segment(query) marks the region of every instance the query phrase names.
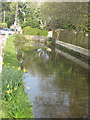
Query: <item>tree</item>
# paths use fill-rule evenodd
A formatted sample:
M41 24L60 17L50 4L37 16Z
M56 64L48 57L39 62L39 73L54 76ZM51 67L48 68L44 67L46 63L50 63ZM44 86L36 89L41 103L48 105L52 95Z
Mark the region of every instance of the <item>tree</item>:
M8 2L2 2L2 12L1 10L2 14L2 22L6 22L8 24L8 28L14 21L14 15L15 17L14 12L11 8L10 5L12 3ZM5 12L5 19L4 16L4 10Z
M53 29L51 30L59 28L66 29L86 30L88 30L89 27L88 22L88 3L86 2L46 2L42 3L38 2L32 3L34 2L18 2L18 18L20 23L22 27L31 26L31 27L35 27L43 29L48 29L46 30ZM13 22L14 24L15 19L15 15L16 3L14 2L3 2L2 5L2 18L4 18L4 10L5 12L5 20L9 27Z
M45 2L47 3L43 3L40 7L40 13L42 17L40 18L45 21L46 21L47 24L46 25L47 28L57 29L58 28L66 28L71 27L75 29L83 29L83 27L85 27L88 21L88 3L84 2L86 3L80 2L69 2L71 3L67 2L68 3L62 2Z

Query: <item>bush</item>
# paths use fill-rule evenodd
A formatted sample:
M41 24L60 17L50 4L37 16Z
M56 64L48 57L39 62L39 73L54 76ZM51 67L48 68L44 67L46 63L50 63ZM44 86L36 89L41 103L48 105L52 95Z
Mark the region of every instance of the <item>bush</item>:
M7 23L0 23L0 29L5 28L7 28Z
M26 35L30 35L43 36L47 36L48 32L48 31L35 28L31 28L30 26L26 26L28 27L24 27L23 30L23 34Z
M21 27L23 28L29 26L31 26L33 28L39 28L39 22L35 19L30 19L30 20L23 22L22 21Z
M28 24L27 20L26 22L22 22L21 27L23 28L27 26Z

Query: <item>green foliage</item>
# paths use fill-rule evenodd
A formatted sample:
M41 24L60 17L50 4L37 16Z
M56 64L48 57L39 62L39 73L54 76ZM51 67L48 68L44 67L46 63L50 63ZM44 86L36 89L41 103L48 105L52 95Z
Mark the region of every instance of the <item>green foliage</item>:
M17 57L15 51L15 49L13 41L14 40L13 37L9 37L7 40L7 41L5 49L4 62L2 74L2 107L3 105L2 110L3 110L2 115L3 118L31 118L33 117L32 112L32 107L28 100L26 93L24 91L24 84L22 80L22 77L23 73L19 70L18 69L18 64Z
M5 28L7 28L7 23L0 23L0 29Z
M29 26L31 26L33 28L39 28L39 22L35 19L30 19L30 20L23 22L22 21L21 27L23 28Z
M3 113L2 117L7 118L32 118L32 108L28 101L28 100L24 91L23 82L21 80L22 75L21 72L14 68L9 67L5 66L4 68L3 66L3 74L2 79L3 83L3 87L2 89L3 93L2 97L3 101L2 100L3 108Z
M46 30L42 30L34 28L32 28L29 26L25 27L23 29L23 34L28 35L32 35L43 36L47 36L48 32Z
M22 22L21 27L23 28L27 26L28 26L28 22L26 21L27 22Z
M81 2L69 2L71 3L63 2L55 2L57 3L50 2L46 2L42 3L39 5L38 3L26 2L18 2L18 15L17 15L19 19L20 25L21 23L22 28L28 26L39 28L46 28L47 30L50 29L55 29L59 28L68 29L72 29L88 31L88 25L86 24L88 21L88 4L86 1L85 3ZM5 3L7 2L3 2L2 5L2 10L1 15L2 13L2 18L4 18L4 10L5 12L5 22L10 26L14 23L15 19L15 15L16 3L11 2ZM64 25L65 24L67 25Z
M29 24L27 24L33 28L39 28L39 21L38 23L37 19L30 19L29 22Z
M74 30L76 30L75 24L71 24L70 22L66 23L65 23L61 26L63 26L63 29Z
M10 2L2 2L2 11L0 11L2 13L2 20L4 20L4 11L5 11L5 21L7 24L8 27L10 27L14 23L14 20L15 20L15 4ZM11 5L13 6L11 7ZM14 5L13 5L14 4ZM13 7L14 7L14 8ZM13 9L12 9L13 8Z
M15 40L13 41L17 42L16 41L20 42L21 41L25 41L26 39L24 35L22 34L15 34ZM20 44L19 42L18 46Z
M73 28L78 30L79 28L79 26L80 24L86 26L86 24L88 21L88 5L87 1L86 3L80 2L82 3L78 2L58 2L60 3L56 2L57 3L50 2L46 2L42 4L41 3L40 10L40 15L42 20L45 21L46 21L47 25L46 23L46 28L56 29L58 28L69 29L67 28L72 29L73 29ZM84 28L82 27L79 29L81 30ZM64 24L66 24L67 22L67 25L64 26Z

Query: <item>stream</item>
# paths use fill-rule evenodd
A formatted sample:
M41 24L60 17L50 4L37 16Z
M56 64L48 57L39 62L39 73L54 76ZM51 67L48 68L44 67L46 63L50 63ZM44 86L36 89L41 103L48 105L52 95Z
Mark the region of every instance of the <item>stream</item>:
M27 71L24 75L25 77L23 81L24 81L25 85L25 91L27 94L30 101L33 105L33 113L36 119L37 118L87 118L88 114L88 73L87 69L84 68L79 65L71 60L56 52L55 49L50 50L52 51L48 51L46 50L41 48L29 49L29 47L27 47L23 48L23 44L22 44L17 47L18 53L18 58L20 62L21 67L26 69Z

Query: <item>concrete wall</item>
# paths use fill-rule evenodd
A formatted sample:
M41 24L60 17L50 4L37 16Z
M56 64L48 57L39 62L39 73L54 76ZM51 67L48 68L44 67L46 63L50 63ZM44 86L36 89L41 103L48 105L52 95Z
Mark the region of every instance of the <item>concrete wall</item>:
M88 42L88 33L86 33L82 31L78 31L78 32L74 30L66 30L62 29L58 29L56 30L55 30L53 34L54 36L53 37L58 40L61 41L72 44L78 46L88 49L88 45L89 47Z
M58 29L53 32L53 36L56 40L56 44L57 44L66 48L74 51L84 55L87 56L89 56L90 58L90 50L88 50L89 45L87 44L89 44L88 39L88 33L86 33L82 31L78 31L78 32L74 30L72 31L70 30Z
M59 53L69 59L80 65L85 68L90 70L90 65L89 65L86 63L70 55L60 50L59 51L56 47L55 51L58 53Z
M90 50L88 50L84 48L74 45L67 43L57 40L56 39L56 44L57 44L66 48L74 51L80 53L89 57L90 57Z
M48 33L47 37L53 37L53 31L48 31Z

